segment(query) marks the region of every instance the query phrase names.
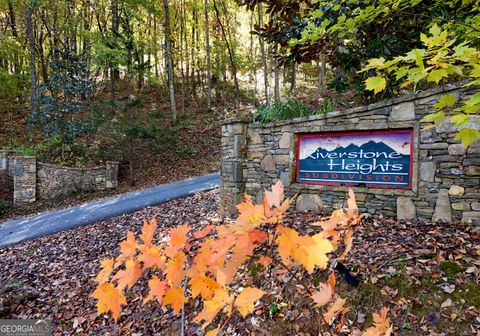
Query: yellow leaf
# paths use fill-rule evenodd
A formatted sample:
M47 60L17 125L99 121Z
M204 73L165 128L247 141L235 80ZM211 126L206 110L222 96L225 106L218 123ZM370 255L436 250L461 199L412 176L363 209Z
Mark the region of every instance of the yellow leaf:
M374 95L380 92L385 89L386 85L386 81L384 77L374 76L376 77L371 77L366 79L365 81L366 89L369 90L374 91Z
M190 288L192 292L192 298L196 298L200 294L204 300L209 300L212 298L214 290L219 288L220 286L216 281L208 277L204 274L200 274L190 279L189 284Z
M437 109L442 109L446 107L450 107L454 105L457 99L457 98L455 94L450 94L446 95L442 95L439 100L434 106Z
M90 296L98 300L97 305L97 313L101 314L105 312L111 311L113 316L116 321L119 317L121 306L122 304L127 305L126 299L120 290L114 287L113 283L102 283Z
M142 232L140 235L140 237L146 246L150 246L151 243L153 239L157 225L157 222L155 218L150 221L151 222L144 221Z
M169 261L165 270L167 280L170 286L175 287L180 286L185 276L184 268L185 260L186 262L186 257L183 251L179 251L174 258Z
M170 305L175 313L178 315L180 311L181 311L184 303L188 302L188 298L184 297L183 289L181 288L172 287L168 289L167 289L164 296L163 301L163 306Z
M235 305L236 307L244 318L250 313L252 313L254 309L254 302L258 300L267 293L257 288L249 287L243 290L237 297L235 301Z
M349 311L349 308L344 307L346 300L341 298L338 298L332 305L329 309L323 316L325 321L329 324L331 324L334 318L335 318L340 314L344 314Z
M217 328L213 329L209 331L204 335L206 336L216 336L220 330L220 328Z
M319 291L314 292L311 296L314 301L315 302L317 307L321 307L329 303L332 297L335 284L335 277L333 272L329 275L329 279L327 283L322 283L319 285L320 289Z
M377 336L390 335L393 328L391 324L390 319L387 318L388 308L383 307L378 314L374 313L373 315L374 325L366 330L361 336Z
M104 259L100 262L102 270L99 272L95 279L95 281L99 284L103 283L107 281L113 269L115 260L112 256L112 258Z
M118 288L121 290L125 288L125 287L130 288L134 285L142 273L142 269L139 263L133 260L128 260L125 264L125 270L119 270L116 274L111 280L118 280Z
M165 281L161 281L156 275L153 275L151 279L148 281L148 285L150 289L148 296L145 298L143 302L144 304L155 298L159 304L162 304L163 298L168 287L167 283Z
M125 260L134 256L136 252L137 246L137 244L134 233L132 231L128 231L127 235L127 239L121 242L120 243L121 254L118 258L119 261Z

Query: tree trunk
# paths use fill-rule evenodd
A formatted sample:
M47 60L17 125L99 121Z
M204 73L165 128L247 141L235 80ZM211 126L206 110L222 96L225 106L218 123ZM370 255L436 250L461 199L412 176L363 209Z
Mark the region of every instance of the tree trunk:
M266 103L269 104L269 80L268 65L265 50L265 46L263 38L260 35L259 40L261 57L263 66L264 80L264 92ZM258 6L258 18L259 22L258 24L260 28L263 28L263 12L261 2Z
M27 37L29 45L30 56L29 63L30 71L31 97L31 106L32 112L37 110L36 91L36 86L37 82L36 78L35 57L35 43L33 27L33 15L34 11L33 4L29 3L26 10L26 29Z
M205 14L205 30L206 46L206 50L207 72L207 107L209 111L211 108L212 93L211 72L211 65L210 52L209 31L208 10L208 0L205 0L204 10Z
M326 55L324 50L321 55L321 62L319 71L318 90L319 98L323 98L325 93L326 75Z
M239 87L237 75L237 69L235 59L234 51L229 42L229 40L226 33L225 28L221 21L219 12L216 4L216 0L213 0L214 7L216 15L216 18L221 28L222 35L226 44L227 49L232 70L232 74L234 82L234 98L235 106L239 105L238 104L239 92Z
M290 90L290 94L294 94L295 90L296 82L296 64L294 61L291 66L291 77Z
M167 65L168 78L170 97L171 109L172 120L175 124L177 120L177 115L175 97L174 87L173 70L173 65L171 45L170 19L168 0L163 0L164 7L165 11L165 34Z
M279 44L275 43L274 52L274 60L275 64L274 75L274 100L279 102L280 98L280 72L278 59L276 57L278 53L278 45Z

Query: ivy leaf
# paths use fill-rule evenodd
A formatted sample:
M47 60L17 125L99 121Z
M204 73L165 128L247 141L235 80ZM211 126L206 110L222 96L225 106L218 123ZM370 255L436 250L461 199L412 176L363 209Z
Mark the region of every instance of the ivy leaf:
M116 321L118 318L120 313L120 309L122 304L127 305L126 299L120 290L114 287L113 283L102 283L90 296L98 300L97 305L97 313L101 314L105 312L111 311L114 318Z
M244 318L250 313L252 313L254 309L254 303L267 293L257 288L249 287L243 290L237 297L235 301L235 305L236 307Z
M448 95L442 95L437 103L433 105L436 109L442 109L446 107L450 107L454 105L457 99L455 94L450 94Z
M373 90L375 95L376 94L385 89L386 85L386 81L384 77L376 76L375 77L371 77L366 79L365 81L366 89L371 91Z
M454 139L455 140L460 140L464 146L465 147L467 147L471 144L478 141L479 139L479 130L470 128L465 128L460 130L459 130Z

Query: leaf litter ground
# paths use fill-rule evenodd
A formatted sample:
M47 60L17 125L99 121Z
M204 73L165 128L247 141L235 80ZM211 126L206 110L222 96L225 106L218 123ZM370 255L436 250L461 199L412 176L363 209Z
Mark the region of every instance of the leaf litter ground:
M296 290L308 281L326 282L328 272L317 272L311 277L302 272L293 276L272 272L263 278L263 268L258 265L249 265L241 270L235 286L244 287L251 284L277 294L264 296L256 306L255 314L249 315L245 320L236 313L224 330L229 335L357 335L372 324L372 314L384 306L389 307L389 314L398 335L480 335L480 241L472 228L462 225L436 224L421 222L408 223L380 217L371 218L362 221L355 231L353 248L348 258L342 262L361 280L359 287L349 286L337 272L336 292L346 299L350 310L346 315L346 323L337 329L322 324L322 312L316 309L311 299L299 296ZM0 318L37 318L52 319L56 327L55 335L177 335L181 322L170 310L160 307L154 300L145 306L141 304L147 294L145 281L140 280L127 295L128 306L123 309L117 325L109 315L96 316L95 300L90 297L96 285L94 279L99 270L99 260L118 254L119 242L125 239L127 230L139 233L145 219L157 218L160 226L171 227L188 223L200 230L210 223L222 224L218 214L218 191L211 191L98 223L93 225L72 230L0 250ZM312 223L319 220L319 216L291 211L285 220L286 224L306 234L319 231ZM203 335L199 325L192 323L194 311L202 310L197 301L186 306L186 335Z

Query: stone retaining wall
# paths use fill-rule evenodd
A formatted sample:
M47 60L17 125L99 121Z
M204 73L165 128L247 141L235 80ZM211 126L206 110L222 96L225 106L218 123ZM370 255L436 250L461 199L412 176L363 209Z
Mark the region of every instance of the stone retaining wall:
M8 179L13 180L14 189L13 194L14 205L19 205L33 202L37 199L49 199L82 191L99 191L118 187L118 162L107 162L105 166L94 167L90 168L72 168L38 162L35 157L16 156L15 151L0 151L0 173Z
M413 174L411 190L399 189L380 189L361 187L353 187L361 211L373 214L382 214L406 219L439 220L449 221L462 219L480 224L480 144L476 143L466 149L454 138L456 134L454 125L447 121L434 128L420 131L418 121L431 111L442 93L455 93L460 101L480 90L478 89L464 89L459 85L451 85L369 105L331 113L264 124L252 123L248 120L229 119L222 124L221 209L224 215L231 216L236 212L235 205L242 201L244 192L261 200L263 189L268 188L279 178L284 184L288 195L301 194L297 201L297 207L304 210L329 211L342 207L346 197L347 187L299 184L295 182L296 152L297 134L304 133L361 130L381 130L410 128L414 130ZM472 123L474 127L480 127L480 118L476 115Z

